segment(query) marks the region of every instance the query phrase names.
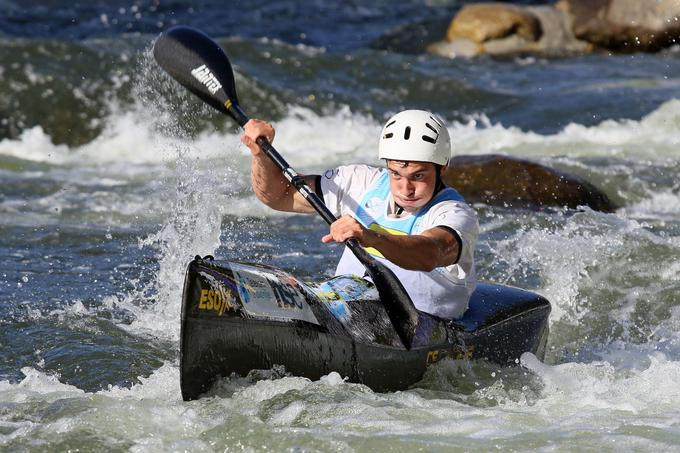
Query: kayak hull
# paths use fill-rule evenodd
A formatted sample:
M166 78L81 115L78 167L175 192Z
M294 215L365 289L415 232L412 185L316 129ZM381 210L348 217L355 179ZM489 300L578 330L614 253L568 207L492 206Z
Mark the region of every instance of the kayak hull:
M540 356L547 337L550 303L539 295L511 287L481 283L472 296L469 309L461 320L451 321L420 312L416 336L410 351L404 348L373 288L360 278L339 277L319 285L309 285L278 269L257 265L196 259L187 267L183 296L180 356L180 375L182 395L185 400L195 399L210 389L219 378L235 374L243 376L254 370L266 370L282 364L286 372L314 380L334 371L351 381L364 384L376 391L394 391L407 388L421 380L428 366L443 359L485 359L498 364L512 364L523 352L532 352Z

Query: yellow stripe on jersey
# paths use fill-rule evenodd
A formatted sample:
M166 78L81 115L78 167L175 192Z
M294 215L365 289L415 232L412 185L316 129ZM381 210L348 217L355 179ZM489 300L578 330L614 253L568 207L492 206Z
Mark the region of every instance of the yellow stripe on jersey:
M370 230L381 233L385 233L395 235L408 235L405 232L398 230L382 226L376 223L374 223L369 226ZM377 249L370 247L364 249L370 254L377 257L384 258L384 257Z

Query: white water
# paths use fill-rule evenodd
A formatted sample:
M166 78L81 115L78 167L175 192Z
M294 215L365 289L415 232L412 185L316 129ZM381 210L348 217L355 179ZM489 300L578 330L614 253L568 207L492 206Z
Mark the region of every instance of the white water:
M478 154L498 152L522 156L552 156L625 157L658 160L677 157L680 140L677 131L680 126L680 100L673 99L666 102L640 120L607 120L595 126L584 126L572 123L554 135L542 135L492 122L483 114L474 115L465 123L451 122L448 127L452 139L454 154ZM240 144L237 133L204 132L189 140L168 137L164 130L156 131L152 124L163 124L163 119L154 118L143 108L130 111L117 109L106 121L105 130L93 141L80 147L70 148L65 145L54 145L40 126L26 129L18 140L6 139L0 140L0 155L56 165L78 164L87 167L104 163L155 164L173 162L177 157L179 149L188 147L190 156L205 159L234 159L238 168L246 168L248 151ZM291 107L289 116L274 124L277 130L276 145L297 167L309 169L321 169L342 163L353 162L377 163L375 152L382 123L368 116L353 113L345 107L328 116L320 116L302 107Z
M609 121L590 127L571 124L552 137L491 123L481 115L475 122L449 124L457 151L465 153L503 152L534 158L617 158L604 168L588 168L597 173L618 172L643 187L648 195L611 215L589 211L552 218L547 226L534 226L537 217L504 212L482 228L486 232L516 224L515 233L487 242L496 260L506 266L499 276L522 281L526 272L539 275L539 291L553 302L552 333L547 365L526 354L519 372L505 369L488 373L463 363L445 362L434 368L435 380L454 381L462 374L473 381L471 391L411 391L377 395L361 385L346 384L335 373L316 382L294 376L252 383L245 379L225 380L209 399L188 403L180 401L178 365L171 360L133 386L87 393L39 370L40 366L24 368L21 382L0 381L0 448L67 449L69 440L77 439L81 449L123 449L131 451L261 451L266 449L362 451L427 449L612 450L674 450L679 443L680 312L678 305L680 240L663 228L676 222L680 206L677 182L656 187L621 166L621 160L662 167L676 158L680 101L668 101L640 121ZM29 207L12 197L0 201L3 225L88 222L92 226L131 228L160 224L153 234L140 238L140 247L156 248L160 268L151 283L122 296L107 296L101 305L131 311L135 320L120 327L141 338L178 341L179 298L186 256L214 253L221 244L221 218L226 215L273 216L247 193L247 153L234 133L205 132L191 142L166 136L148 126L154 123L137 112L118 112L108 119L108 128L96 141L75 149L54 145L39 127L28 130L20 139L0 141L0 153L40 164L16 177L27 180L51 179L70 188L32 199ZM279 123L276 144L292 165L302 171L315 171L344 162L373 162L380 123L344 110L323 118L301 108ZM97 315L76 300L62 312L66 318ZM637 327L637 317L644 310L660 313ZM613 324L624 331L608 342L606 329ZM156 303L142 306L135 302L152 292ZM570 331L599 338L572 340Z
M138 109L133 111L116 111L106 122L107 126L101 135L88 144L73 148L63 145L54 145L39 125L25 130L18 140L0 140L0 155L50 165L22 173L21 178L38 180L46 177L75 191L64 190L33 201L29 211L44 222L51 222L50 215L74 207L87 212L102 213L102 223L129 223L131 217L163 216L165 208L158 198L146 196L151 191L168 189L166 181L177 176L174 164L180 156L194 168L201 170L200 178L207 184L212 184L211 197L248 190L248 152L240 143L237 133L205 132L190 140L166 135L165 129L151 126L163 122ZM680 124L680 100L670 100L640 120L605 121L591 128L572 123L555 135L544 135L492 123L482 114L464 123L453 123L448 126L453 139L454 154L504 153L559 164L562 159L568 166L584 167L578 158L613 157L625 160L606 168L589 168L598 178L617 173L629 179L631 185L642 185L646 195L625 209L631 212L644 211L646 215L666 215L679 212L678 186L656 190L639 181L626 166L634 164L675 161L678 154L678 128ZM297 106L291 110L291 115L276 124L278 132L276 145L294 167L302 172L318 172L341 163L358 162L380 164L374 154L381 124L373 118L354 114L346 107L329 116L321 116ZM220 199L220 214L242 214L246 212L258 216L278 215L263 207L251 195L234 199ZM19 214L21 204L11 198L0 202L0 209Z

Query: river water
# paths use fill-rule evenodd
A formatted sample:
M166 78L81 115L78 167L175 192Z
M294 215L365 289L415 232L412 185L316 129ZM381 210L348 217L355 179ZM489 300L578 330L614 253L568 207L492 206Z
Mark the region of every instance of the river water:
M4 0L0 12L0 450L13 451L505 451L680 451L680 198L678 147L680 140L680 49L649 55L594 55L556 59L531 58L455 60L382 51L370 44L394 26L450 16L462 3L454 0L322 2L313 0L227 4L223 2L37 2L29 10L20 1ZM261 205L249 191L249 156L231 122L197 102L160 71L149 51L158 32L178 22L199 27L216 37L234 63L241 104L248 114L273 120L277 128L276 147L299 172L317 172L339 163L376 163L377 137L384 119L402 108L430 108L445 118L457 154L507 153L577 174L603 189L620 208L610 215L583 209L524 210L476 205L482 232L476 253L480 278L538 291L553 303L546 360L525 353L516 367L458 361L439 362L412 390L380 394L331 374L316 382L275 372L262 381L249 377L225 379L204 399L183 403L179 390L178 353L181 284L186 263L196 254L273 264L311 281L332 273L341 249L320 243L325 225L318 217L274 213Z

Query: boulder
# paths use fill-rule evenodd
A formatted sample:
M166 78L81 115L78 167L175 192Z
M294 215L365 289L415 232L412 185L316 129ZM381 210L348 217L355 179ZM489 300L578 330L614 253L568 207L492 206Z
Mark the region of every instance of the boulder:
M656 51L680 42L680 0L559 0L555 5L531 6L524 7L499 3L478 3L463 7L451 22L444 40L430 44L427 48L429 52L448 57L464 56L469 57L481 54L500 55L529 54L544 56L558 56L588 52L599 49L628 52L639 51Z
M481 54L500 55L534 54L549 56L559 56L569 54L589 52L593 47L590 43L577 39L573 34L569 15L550 6L521 7L496 3L482 3L464 7L453 19L447 33L446 40L431 44L427 49L432 53L448 57L464 56L469 57Z
M557 9L569 15L572 22L572 29L576 37L589 42L599 47L617 51L656 51L676 43L680 43L680 0L559 0L555 5Z
M535 46L536 50L545 55L561 55L587 53L593 50L593 45L583 40L578 39L572 31L571 17L560 10L556 9L551 6L534 6L526 8L530 11L538 18L543 29L548 31L543 34Z
M467 39L477 43L482 43L492 40L505 38L511 35L516 35L528 41L537 41L542 33L541 25L537 17L524 8L500 3L483 3L464 6L452 21L447 32L447 40L451 42L459 38Z
M587 206L594 210L605 212L612 212L617 208L602 191L580 177L563 172L526 160L502 155L492 154L490 155L464 155L454 157L443 177L445 182L461 193L468 202L510 207L538 208L543 207L559 207L576 208L580 206Z

